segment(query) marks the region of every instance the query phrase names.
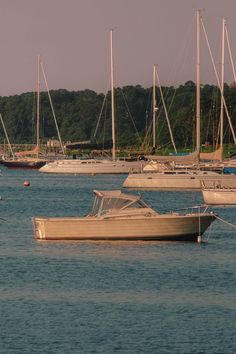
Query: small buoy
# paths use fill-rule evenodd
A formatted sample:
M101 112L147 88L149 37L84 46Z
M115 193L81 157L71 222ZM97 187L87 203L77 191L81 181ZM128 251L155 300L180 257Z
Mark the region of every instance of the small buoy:
M28 181L24 181L23 185L26 187L30 186L30 182Z
M199 235L197 238L197 242L200 243L202 242L202 237Z

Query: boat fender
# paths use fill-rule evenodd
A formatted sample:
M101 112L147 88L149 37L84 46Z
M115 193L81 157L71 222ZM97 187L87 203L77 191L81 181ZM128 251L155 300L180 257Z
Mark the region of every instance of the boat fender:
M200 234L197 238L197 242L200 243L202 242L202 238Z

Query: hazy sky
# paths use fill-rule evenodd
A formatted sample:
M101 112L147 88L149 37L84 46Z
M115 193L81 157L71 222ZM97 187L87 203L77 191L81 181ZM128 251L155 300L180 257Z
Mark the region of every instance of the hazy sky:
M152 72L153 64L158 64L158 74L162 85L175 85L183 84L188 80L195 81L196 33L196 9L204 9L203 18L216 63L220 67L221 23L223 17L227 17L227 25L233 57L236 59L236 0L0 0L0 53L0 96L7 96L35 90L37 78L37 55L41 54L43 60L49 88L54 89L82 90L87 88L100 92L106 91L109 77L109 28L115 28L113 38L115 86L135 85L140 84L144 87L150 87L152 83ZM215 84L216 80L203 36L201 58L202 82ZM227 54L225 67L227 83L233 82L233 74Z

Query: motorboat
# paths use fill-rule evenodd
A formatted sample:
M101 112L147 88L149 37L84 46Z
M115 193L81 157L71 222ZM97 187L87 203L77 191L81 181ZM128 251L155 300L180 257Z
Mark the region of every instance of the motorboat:
M104 191L94 190L94 200L91 212L87 216L59 217L33 217L33 227L36 239L42 240L138 240L197 241L216 218L215 214L211 212L205 206L203 210L199 207L174 212L160 213L152 208L138 195L133 195L125 193L120 190Z

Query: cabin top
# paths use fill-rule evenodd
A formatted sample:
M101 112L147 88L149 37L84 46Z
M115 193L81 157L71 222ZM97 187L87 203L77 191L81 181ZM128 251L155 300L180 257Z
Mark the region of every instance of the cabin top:
M110 191L106 190L101 191L95 190L94 191L95 196L92 210L89 216L101 216L107 213L113 209L119 210L123 210L129 208L149 208L147 204L141 199L141 196L132 195L124 193L120 190L115 190Z

